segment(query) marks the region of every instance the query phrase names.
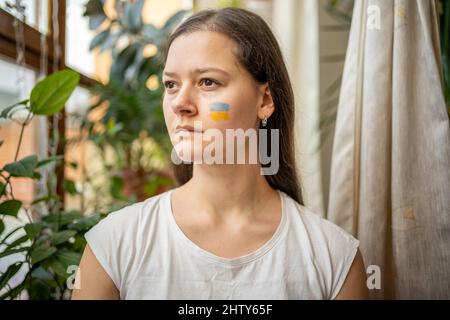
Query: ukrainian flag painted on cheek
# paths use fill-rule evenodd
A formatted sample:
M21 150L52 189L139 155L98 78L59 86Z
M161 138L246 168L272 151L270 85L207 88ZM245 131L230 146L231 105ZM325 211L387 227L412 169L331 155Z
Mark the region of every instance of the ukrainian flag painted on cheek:
M212 120L216 121L229 120L229 110L230 106L228 104L219 102L220 103L213 103L209 105L210 117Z

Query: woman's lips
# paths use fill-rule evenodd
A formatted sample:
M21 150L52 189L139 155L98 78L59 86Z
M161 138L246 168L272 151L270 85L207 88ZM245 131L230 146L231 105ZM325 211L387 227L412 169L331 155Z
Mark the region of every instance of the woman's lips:
M198 132L196 133L201 133L202 131L191 126L177 126L175 132L175 133L186 132L191 133Z

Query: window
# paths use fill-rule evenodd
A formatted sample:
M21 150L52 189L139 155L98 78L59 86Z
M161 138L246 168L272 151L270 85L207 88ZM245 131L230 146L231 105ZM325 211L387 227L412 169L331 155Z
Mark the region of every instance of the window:
M2 75L8 75L7 78L2 77L0 87L1 107L6 107L15 102L20 101L20 97L27 97L38 75L38 70L47 73L65 68L71 63L66 63L66 38L69 44L73 42L82 45L78 39L72 40L72 36L66 37L66 25L67 9L81 11L84 1L48 0L0 0L0 70ZM54 116L47 119L43 117L35 117L36 123L34 129L31 125L28 130L40 130L39 134L35 134L31 137L48 137L47 130L52 127ZM28 153L44 154L47 146L45 139L34 141L30 136L30 139L24 139L22 150L33 150ZM81 85L87 87L95 83L89 76L89 64L83 61L82 66L74 64L74 69L81 73ZM1 134L8 135L2 148L2 155L9 153L5 152L6 144L14 145L15 127L13 121L12 124L2 125ZM23 43L24 52L23 59L26 66L25 71L13 63L17 58L17 48ZM66 130L66 120L65 111L61 111L62 116L57 116L59 136L64 137ZM13 8L6 4L19 2L24 5L25 19ZM58 174L58 184L57 189L60 196L64 197L62 185L64 178L64 170L60 170ZM24 77L27 79L22 86L11 80ZM33 196L32 184L26 188L26 192L29 196ZM59 151L64 149L64 139L59 139ZM17 18L26 22L14 27L14 23ZM75 46L75 55L83 56L83 53L78 52ZM14 160L8 158L1 161L8 162ZM71 13L67 19L75 19ZM17 40L23 37L23 41ZM72 30L72 34L77 33ZM18 88L22 89L19 93ZM79 14L81 20L81 12Z
M25 23L30 26L34 28L40 32L45 33L48 31L48 0L21 0L22 3L25 9L24 13L25 15ZM23 17L17 13L19 12L11 7L7 4L14 4L15 1L11 0L0 0L0 8L4 10L10 14L22 20Z

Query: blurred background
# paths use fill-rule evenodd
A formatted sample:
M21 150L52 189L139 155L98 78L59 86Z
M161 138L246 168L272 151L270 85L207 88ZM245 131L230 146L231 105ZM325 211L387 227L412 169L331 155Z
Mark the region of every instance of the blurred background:
M64 299L70 296L69 283L73 274L67 268L77 264L85 243L83 234L108 213L129 204L163 192L176 186L170 163L171 146L166 133L162 111L161 57L164 41L176 25L186 16L205 8L241 7L257 13L265 19L278 39L290 74L296 97L296 153L305 207L326 218L329 202L333 147L340 94L354 8L353 0L159 0L132 1L110 0L0 0L0 166L2 170L0 193L6 204L1 205L0 244L0 295L4 298ZM36 84L50 75L66 68L74 71L80 76L67 91L67 102L61 97L51 96L55 100L64 100L64 108L56 111L29 112L37 109L41 96L32 92ZM449 2L435 1L440 39L438 44L446 106L449 106ZM396 15L402 16L402 8L396 7ZM45 85L52 91L51 79Z

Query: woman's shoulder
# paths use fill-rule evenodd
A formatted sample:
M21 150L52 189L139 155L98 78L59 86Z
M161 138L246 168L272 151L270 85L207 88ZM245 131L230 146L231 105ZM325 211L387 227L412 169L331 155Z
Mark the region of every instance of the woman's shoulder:
M121 289L125 276L122 271L130 267L137 262L140 245L145 226L152 222L152 217L156 217L160 201L167 192L153 196L143 201L128 205L120 209L111 212L103 219L89 230L85 235L85 239L99 262L114 282L117 288Z
M316 235L331 241L338 239L357 244L360 242L347 231L331 221L323 217L306 206L299 203L287 195L288 200L288 210L290 210L290 215L293 220L293 225L302 228L311 235Z
M312 262L326 283L326 287L325 291L329 299L334 299L337 295L344 282L357 253L360 242L351 234L336 224L328 220L299 203L291 198L288 201L290 223L289 226L292 236L290 239L295 239L289 243L297 248L301 247L300 251L305 253L302 257L308 257Z
M158 210L160 202L169 191L152 196L142 201L127 205L119 209L112 211L94 227L92 228L103 229L106 231L116 232L125 231L130 231L130 229L135 229L149 219L156 215L156 211Z

